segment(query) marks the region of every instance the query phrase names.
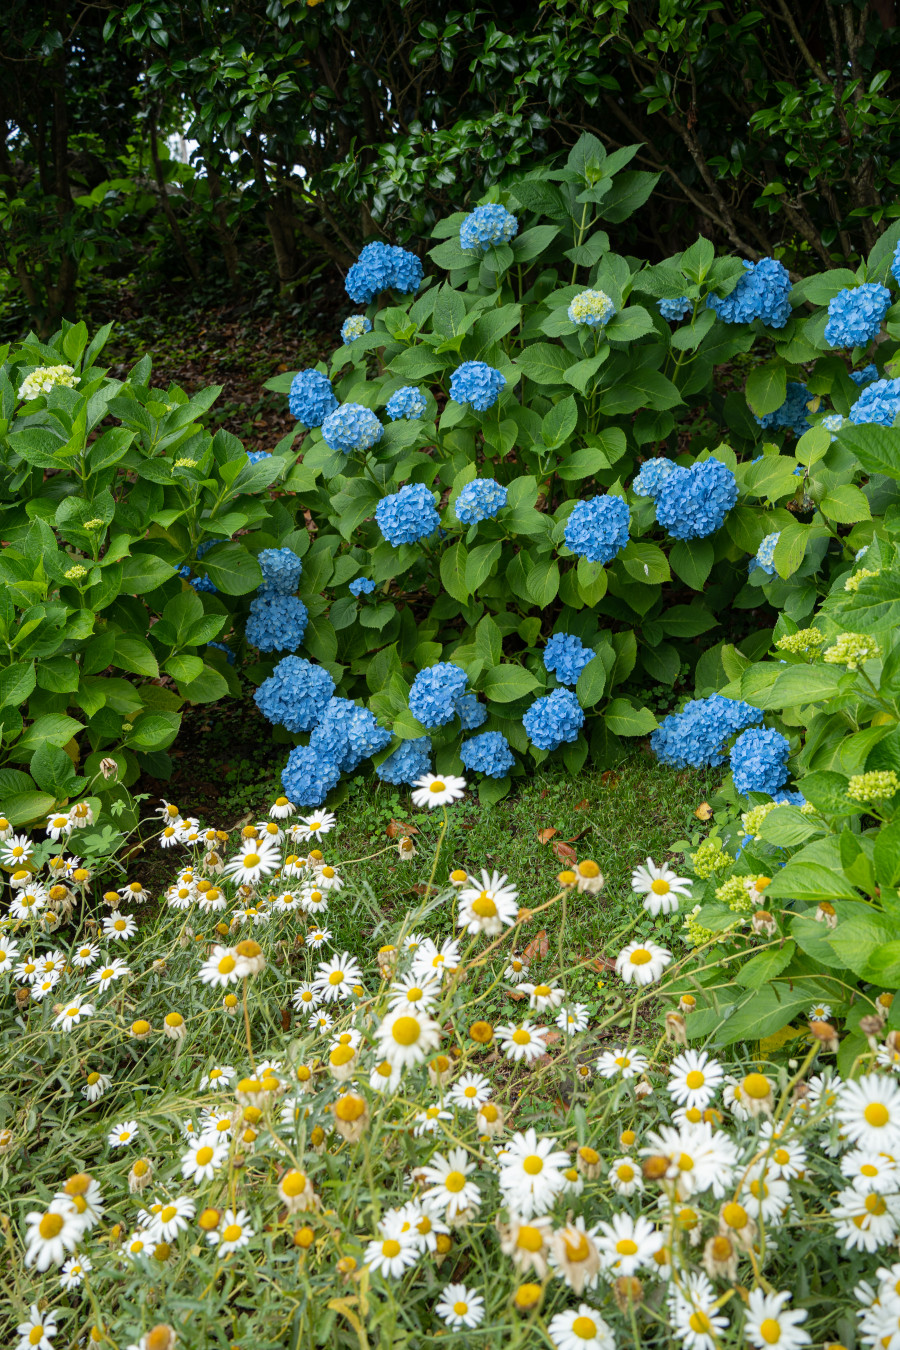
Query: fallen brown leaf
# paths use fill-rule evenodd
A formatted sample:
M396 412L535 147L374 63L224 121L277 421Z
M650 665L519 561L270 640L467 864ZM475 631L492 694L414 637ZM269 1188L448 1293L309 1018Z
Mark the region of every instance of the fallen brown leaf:
M601 781L604 786L612 788L618 784L621 776L618 772L611 770L606 770L601 775Z
M546 1044L551 1044L561 1039L561 1032L554 1030L548 1030L543 1038Z
M575 863L577 856L575 850L568 844L562 841L557 840L552 846L553 852L560 861L570 863Z
M591 968L598 972L609 971L615 970L616 963L614 959L604 956L597 956L591 962Z
M289 1032L291 1025L291 1009L286 1008L281 1010L281 1018L282 1028L284 1032Z
M549 950L549 940L546 930L542 929L536 935L526 946L522 953L523 959L528 962L534 961L546 956Z
M552 838L559 832L555 827L546 827L537 831L537 836L540 843L545 844L549 843Z
M417 826L405 824L393 818L386 828L386 835L391 839L404 836L411 836L420 833Z
M702 821L708 821L713 815L713 810L709 804L704 801L698 807L694 813L697 818Z
M590 804L587 798L581 800L573 807L577 811L585 811L590 809Z
M520 1001L526 998L526 994L524 992L517 990L510 990L508 993L508 997L515 1001Z

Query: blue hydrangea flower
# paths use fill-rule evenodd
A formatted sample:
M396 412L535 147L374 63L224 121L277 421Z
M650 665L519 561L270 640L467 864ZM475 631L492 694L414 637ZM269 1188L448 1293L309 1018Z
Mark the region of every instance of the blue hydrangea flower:
M459 240L461 248L484 252L489 246L509 243L518 231L518 219L500 204L485 204L477 207L465 217L460 226Z
M296 746L289 755L287 764L281 775L282 783L289 800L298 806L311 807L321 806L328 794L340 782L341 770L335 762L319 753L310 746Z
M402 741L399 747L375 769L376 776L382 781L396 785L413 785L417 779L430 771L431 740L428 735Z
M662 455L645 461L640 471L633 481L632 488L637 495L655 497L660 489L660 485L663 479L676 466Z
M711 459L693 464L690 469L675 465L669 473L662 475L654 495L657 521L673 538L687 540L706 537L721 527L728 512L735 504L738 494L736 480L731 470L719 460Z
M630 509L623 498L607 494L601 497L597 496L577 502L566 523L564 537L566 545L574 552L593 562L609 563L628 542L630 521Z
M308 622L308 610L299 598L260 588L251 603L245 633L248 643L263 652L294 651L302 642Z
M569 689L560 687L554 690L548 695L537 698L523 716L523 726L530 739L538 748L550 751L557 749L561 744L575 742L585 719L583 711L576 697Z
M772 328L783 328L791 315L790 300L791 282L785 267L773 258L765 258L756 263L744 262L745 274L731 293L725 298L707 296L707 304L725 323L748 323L757 318Z
M787 761L790 751L789 742L782 734L772 729L763 727L746 730L739 736L732 749L730 759L735 788L742 796L753 791L773 795L784 783L788 776Z
M895 248L892 260L891 269L891 273L900 285L900 242L898 242Z
M456 499L455 508L458 519L464 524L471 524L486 519L495 517L507 504L507 489L491 478L476 478L464 486Z
M206 644L207 648L212 648L223 652L229 665L235 666L235 653L225 644L217 641L213 641Z
M670 321L680 322L693 308L693 303L686 295L675 298L665 298L657 300L657 306L662 317Z
M890 290L878 283L865 283L858 286L844 289L830 301L828 307L829 319L824 331L825 340L831 347L847 347L864 346L878 334L885 315L891 304Z
M247 457L251 465L259 463L266 459L271 458L271 453L263 450L259 450L257 451L247 451Z
M411 386L407 386L398 390L391 396L386 405L387 414L391 420L397 420L403 418L411 420L423 417L427 407L426 399L418 388Z
M473 693L463 695L457 699L455 707L456 714L460 719L462 731L471 731L482 725L487 719L487 708L477 700L477 696Z
M261 713L274 725L281 725L294 734L310 732L320 720L335 690L334 682L326 668L294 655L289 655L278 662L273 672L256 690L254 699Z
M439 662L420 671L415 678L409 694L409 709L422 725L430 729L449 724L457 716L457 703L465 693L468 680L466 673L462 668L452 662Z
M859 561L866 556L869 546L867 545L862 547L856 552L855 557L855 561Z
M659 762L677 768L696 767L713 767L723 763L726 757L726 743L735 733L762 721L763 713L745 702L725 698L717 693L706 698L688 702L682 712L667 716L651 736L650 744Z
M376 583L370 579L365 577L361 577L353 580L349 584L349 589L352 594L357 597L363 594L371 594L376 588Z
M298 372L293 378L288 396L289 408L291 415L308 427L313 428L321 426L326 416L338 407L338 400L334 393L330 380L322 373L310 368Z
M895 418L900 410L900 378L877 380L864 389L859 399L852 405L849 415L850 421L856 424L876 424L888 427L892 426Z
M811 428L807 415L807 406L811 396L805 384L792 381L787 383L785 400L778 409L759 417L754 414L755 420L762 429L770 428L791 430L798 438Z
M193 574L189 565L184 564L176 569L177 574L183 578L198 592L217 593L217 588L209 578Z
M384 430L383 426L375 413L361 404L349 403L338 407L327 415L322 424L322 436L330 448L345 453L369 449L381 439Z
M832 443L837 439L836 433L842 429L845 420L841 414L830 414L822 418L821 425L827 429L832 433L830 439Z
M435 507L434 495L424 483L405 484L397 493L387 495L376 506L376 520L383 535L393 546L412 543L430 536L440 525L440 518Z
M771 576L775 575L775 568L773 560L774 551L780 537L780 531L768 534L761 543L755 556L750 562L748 570L752 572L757 567L761 568L767 575Z
M339 770L343 769L349 750L349 730L358 706L351 700L333 696L329 701L319 721L313 730L310 738L309 747L325 759L334 762Z
M476 411L486 411L496 403L500 393L506 385L506 378L501 372L481 361L466 361L457 367L451 376L450 389L450 398L461 405L471 405Z
M350 315L343 323L340 331L343 344L348 345L357 338L372 331L372 324L369 318L363 315Z
M802 806L806 804L806 800L803 794L798 791L782 790L773 795L773 801L778 805L787 805Z
M263 574L264 584L267 591L288 594L296 592L302 570L302 560L290 548L263 549L257 557Z
M389 745L392 739L391 732L380 726L372 712L366 708L355 707L347 726L347 750L340 764L343 772L353 772L363 760L375 754Z
M548 672L554 673L561 684L574 686L585 667L593 658L595 654L590 648L586 648L577 636L564 633L555 633L546 643L543 654L543 662Z
M859 370L850 372L850 378L860 387L873 381L879 378L877 366L873 363L869 363L864 367Z
M464 741L460 748L460 757L465 768L473 772L479 772L496 779L503 779L516 762L505 736L498 732L489 731Z
M352 300L356 303L368 304L378 294L389 289L394 289L403 295L416 291L424 276L421 262L415 255L401 248L388 246L377 240L364 246L356 263L349 269L345 282L345 289Z
M593 328L605 326L616 312L615 305L608 295L601 290L587 289L576 295L568 306L567 315L571 322Z

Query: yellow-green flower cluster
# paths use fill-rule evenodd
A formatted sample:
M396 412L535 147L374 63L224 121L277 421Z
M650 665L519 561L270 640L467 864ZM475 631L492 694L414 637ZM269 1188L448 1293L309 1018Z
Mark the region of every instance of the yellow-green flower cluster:
M844 584L844 591L856 594L862 581L868 578L873 578L879 576L881 569L877 569L873 570L862 568L847 578Z
M894 795L900 788L900 779L894 770L874 770L850 777L847 789L847 795L852 800L862 803L885 799Z
M827 638L819 629L811 628L802 629L792 634L787 634L778 639L775 644L776 649L785 651L797 655L816 653L824 644Z
M717 898L735 913L749 912L758 908L758 895L755 899L748 890L746 882L753 879L743 876L731 876L717 888L715 894Z
M65 578L72 581L79 580L87 575L87 569L80 564L75 564L64 573Z
M716 835L712 835L703 840L696 852L689 855L695 874L704 881L717 873L726 871L731 865L733 860L729 854L723 849L721 839Z
M72 365L61 364L54 366L40 367L31 372L23 381L18 392L19 399L29 401L49 392L55 387L74 387L80 380L80 376L75 376Z
M744 835L756 840L761 839L761 828L764 820L776 807L776 802L761 803L741 815L742 828Z
M697 916L700 912L700 905L694 907L685 917L682 924L684 931L684 940L686 944L696 948L709 944L721 944L727 940L727 934L706 928L698 922Z
M880 648L874 639L864 634L850 632L839 634L833 645L824 652L825 663L846 665L849 670L856 671L865 660L874 659L880 656Z

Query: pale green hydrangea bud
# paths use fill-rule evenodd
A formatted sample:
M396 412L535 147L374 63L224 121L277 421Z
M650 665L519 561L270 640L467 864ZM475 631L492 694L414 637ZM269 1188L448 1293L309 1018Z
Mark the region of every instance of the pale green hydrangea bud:
M699 947L709 944L719 945L727 940L727 932L720 932L704 927L696 920L701 908L698 904L685 917L682 924L684 942L691 947Z
M80 377L75 375L72 365L61 364L54 366L37 368L23 380L18 393L19 400L29 401L49 392L55 387L73 387L80 382Z
M871 570L863 568L847 578L844 584L844 591L852 593L857 592L862 581L868 578L876 577L880 575L880 569Z
M64 573L65 578L72 581L79 580L87 575L87 569L80 564L76 564Z
M861 803L870 802L891 797L900 789L900 779L894 770L874 770L850 777L846 793L850 799Z
M604 327L616 312L614 303L606 293L601 290L586 289L575 296L568 307L567 314L572 323L594 327Z
M825 663L846 665L849 670L856 671L864 661L880 657L880 648L874 639L863 634L855 633L843 633L838 635L833 645L824 652Z
M695 874L704 881L716 873L728 870L734 860L723 848L719 836L712 835L703 840L695 853L689 855Z
M85 522L84 527L85 530L90 531L103 528L104 523L102 519L98 518L94 518Z
M742 814L741 819L744 835L756 840L761 839L761 828L764 820L776 807L776 803L774 802L763 803Z
M716 889L716 898L729 907L735 913L754 911L758 906L758 896L754 887L754 896L747 889L747 881L753 879L742 876L731 876Z
M776 649L783 650L796 655L806 654L818 651L826 641L825 635L813 627L801 630L792 634L787 634L778 639L775 644Z

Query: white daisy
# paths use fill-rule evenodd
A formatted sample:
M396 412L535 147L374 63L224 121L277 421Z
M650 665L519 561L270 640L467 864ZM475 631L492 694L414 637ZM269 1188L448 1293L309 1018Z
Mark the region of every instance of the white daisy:
M549 1209L565 1184L563 1169L569 1166L571 1161L569 1154L558 1148L555 1138L539 1138L532 1127L523 1132L517 1132L505 1147L500 1162L499 1184L509 1209L525 1219Z
M24 834L17 835L13 834L0 848L0 862L4 863L9 868L21 868L33 852L33 846L28 836Z
M123 960L116 958L101 963L97 970L88 977L88 984L96 986L99 993L103 993L116 981L131 973Z
M280 820L287 819L295 813L297 808L286 796L279 796L272 805L269 810L270 817L276 820Z
M16 1326L16 1330L20 1338L18 1350L53 1350L52 1341L57 1332L56 1315L53 1311L40 1312L37 1304L32 1304L27 1319Z
M571 1309L555 1314L548 1323L547 1332L555 1350L615 1350L616 1343L613 1331L596 1310L582 1302L577 1309Z
M211 954L201 966L198 975L202 983L215 987L224 987L237 982L240 977L238 970L238 958L233 948L215 944Z
M428 1015L425 1010L418 1010L411 1006L388 1013L378 1028L376 1034L378 1057L401 1069L422 1063L440 1044L441 1034L440 1024Z
M99 955L99 948L96 943L88 942L79 946L72 955L72 964L78 968L87 969L95 963Z
M546 1051L546 1037L548 1032L546 1027L533 1025L527 1018L520 1026L514 1024L498 1025L495 1030L502 1050L506 1057L515 1062L523 1061L528 1064L540 1058Z
M102 1074L93 1070L87 1077L85 1085L82 1089L82 1095L91 1103L99 1099L111 1086L112 1080L110 1076Z
M308 816L302 816L294 826L291 833L300 840L305 842L313 838L320 839L334 828L336 821L336 817L333 813L325 811Z
M332 935L331 931L326 928L315 928L306 933L304 940L309 947L313 949L317 949L327 944L331 941Z
M425 1011L433 1007L440 997L440 979L433 972L420 976L409 974L391 983L389 994L389 1010L412 1008Z
M340 955L320 964L315 971L314 987L321 998L328 1003L349 999L352 995L354 985L362 985L362 972L358 962L345 950Z
M877 1074L868 1074L857 1080L843 1083L837 1092L836 1117L846 1138L862 1147L894 1154L900 1152L900 1082Z
M689 1049L676 1056L670 1064L667 1091L674 1101L683 1107L704 1109L709 1105L724 1077L724 1071L718 1062L710 1058L707 1051Z
M104 939L127 941L137 932L137 923L131 915L117 914L105 917L102 922Z
M672 960L672 953L650 941L636 941L627 945L619 954L616 960L615 969L626 984L633 982L639 986L645 986L660 979L665 968Z
M528 995L530 1009L537 1012L552 1010L560 1006L565 997L565 992L554 982L535 984L528 982L520 985L521 992Z
M441 981L446 973L457 968L461 959L461 950L459 942L451 939L445 940L439 948L431 938L422 938L416 948L413 956L412 973L418 977L431 975Z
M33 883L22 887L16 891L10 903L8 914L12 918L24 921L35 919L46 906L48 898L47 892L39 885Z
M398 1279L419 1260L420 1250L409 1233L398 1233L373 1239L366 1246L363 1257L364 1264L373 1272L387 1278Z
M422 1180L430 1184L421 1197L423 1205L430 1214L445 1218L450 1223L478 1210L480 1203L480 1192L476 1183L468 1179L477 1167L463 1148L450 1149L447 1155L438 1152L432 1155L429 1164L419 1169Z
M146 1225L147 1234L155 1240L170 1243L182 1232L187 1230L190 1220L194 1217L196 1210L195 1202L187 1196L180 1196L175 1199L154 1205L151 1221Z
M453 1120L452 1113L436 1105L432 1105L416 1112L413 1118L414 1129L413 1133L417 1137L422 1137L427 1134L437 1133L440 1128L440 1120Z
M387 1060L382 1060L375 1064L371 1071L369 1078L369 1084L372 1089L380 1093L389 1094L396 1092L400 1085L402 1077L402 1071Z
M469 885L460 890L457 924L471 934L481 933L495 937L516 921L519 908L517 890L509 885L507 875L482 870L480 881L469 877Z
M452 1086L448 1095L448 1100L456 1106L463 1108L477 1111L492 1096L492 1088L490 1082L485 1076L475 1073L462 1074Z
M597 1244L607 1270L614 1276L627 1276L652 1263L655 1253L663 1246L663 1236L645 1216L641 1215L635 1218L626 1213L615 1213L610 1222L600 1222Z
M632 890L644 897L643 906L655 917L661 913L667 915L678 910L680 898L690 898L692 891L692 884L689 879L680 877L666 865L658 866L648 856L645 866L637 866L632 873Z
M108 1143L111 1148L120 1148L131 1144L137 1136L138 1130L137 1122L133 1120L127 1120L114 1125L107 1135Z
M875 1153L871 1150L856 1148L845 1154L840 1161L841 1172L862 1195L870 1191L893 1193L900 1189L900 1171L896 1160L888 1155Z
M836 1198L838 1203L830 1202L829 1214L834 1223L835 1236L843 1240L848 1250L872 1252L883 1246L893 1242L900 1226L900 1195L872 1190L865 1192L853 1185L839 1192Z
M4 938L0 933L0 974L7 973L11 970L19 954L19 949L17 944Z
M222 1142L208 1142L201 1140L191 1146L182 1158L182 1175L187 1180L192 1180L198 1184L212 1179L227 1157L228 1151L227 1144Z
M569 1036L579 1034L585 1030L589 1023L589 1014L587 1006L581 1003L577 1003L561 1008L555 1020L555 1024L564 1035Z
M33 1211L26 1214L25 1263L27 1267L35 1267L40 1272L46 1271L51 1265L60 1266L81 1240L84 1230L81 1218L67 1196L64 1200L54 1199L44 1211Z
M206 1073L201 1078L199 1086L201 1090L206 1088L217 1089L226 1088L235 1074L235 1069L230 1065L215 1065Z
M236 883L244 885L255 885L260 879L275 872L280 862L279 854L276 847L260 840L249 840L234 857L225 864L225 874L233 879Z
M428 773L415 781L413 785L412 800L415 807L433 809L451 804L463 797L466 786L466 779L449 775L441 777Z
M510 958L509 963L503 973L504 979L511 983L517 984L526 978L529 970L529 964L521 958L515 956Z
M222 1215L217 1229L207 1234L208 1243L217 1248L217 1254L221 1256L229 1254L247 1245L254 1235L254 1231L250 1225L250 1215L244 1210L235 1211L227 1208Z
M796 1350L809 1343L811 1338L800 1326L806 1319L808 1315L806 1310L791 1311L786 1308L791 1296L788 1292L767 1294L759 1287L749 1293L744 1319L743 1334L759 1350Z
M85 1256L73 1256L63 1264L60 1275L60 1285L67 1292L78 1287L83 1282L84 1276L92 1270L92 1262Z
M484 1318L485 1313L483 1296L469 1289L464 1283L451 1283L444 1287L441 1297L435 1307L435 1313L451 1329L462 1328L473 1329L480 1325Z
M626 1080L646 1072L649 1066L649 1062L643 1053L629 1048L615 1047L600 1054L595 1066L599 1075L607 1080L620 1077Z
M91 1016L95 1011L94 1005L84 1000L84 996L76 996L64 1005L59 1014L55 1017L53 1025L60 1028L63 1032L69 1032L76 1026L80 1024L81 1019Z
M611 1165L607 1177L609 1184L616 1193L627 1197L643 1190L644 1183L641 1170L634 1160L626 1157L622 1157L615 1160Z
M317 871L317 882L320 889L327 891L336 892L343 888L344 882L342 878L334 867L329 864L322 864Z
M727 1330L729 1322L718 1307L717 1294L708 1277L703 1272L691 1272L684 1277L679 1285L670 1292L668 1300L669 1316L680 1343L687 1350L719 1350L721 1333Z

